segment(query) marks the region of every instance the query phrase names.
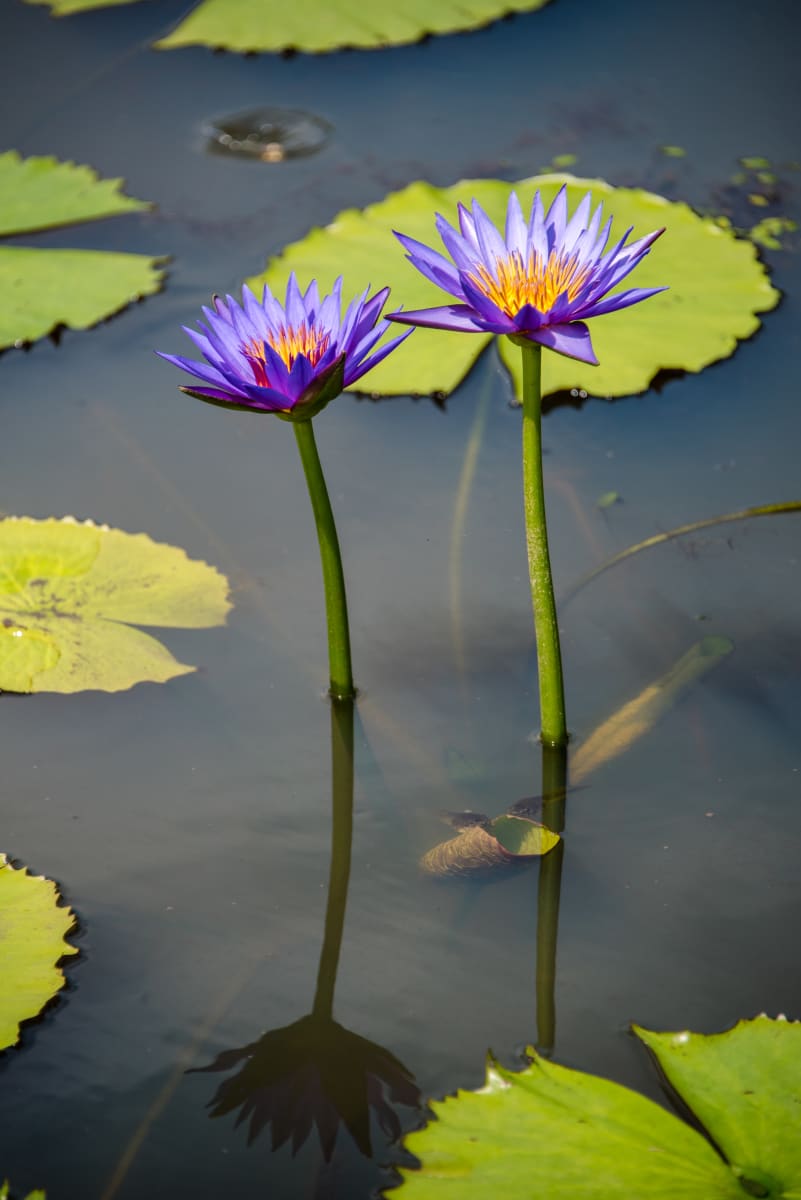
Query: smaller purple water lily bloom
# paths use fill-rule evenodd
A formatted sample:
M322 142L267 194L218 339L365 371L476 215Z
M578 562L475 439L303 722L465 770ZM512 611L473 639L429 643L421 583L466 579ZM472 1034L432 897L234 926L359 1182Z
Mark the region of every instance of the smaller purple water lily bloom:
M390 291L385 287L369 299L369 289L350 303L343 317L341 311L342 276L336 280L331 294L321 299L315 279L302 294L294 273L290 275L283 307L266 285L260 302L246 285L242 289L242 305L232 296L213 298L213 308L203 308L205 323L198 322L200 332L184 326L184 330L204 356L205 362L159 352L160 356L201 381L202 387L183 386L181 390L202 400L225 407L270 413L292 421L308 421L347 386L358 380L406 338L407 332L374 349L391 324L379 316Z
M563 185L546 213L538 190L527 221L514 191L509 197L504 238L475 199L471 211L458 204L459 232L438 214L435 225L452 261L415 239L396 232L409 260L423 275L456 298L456 303L434 308L387 314L392 321L459 331L503 334L535 342L574 359L597 365L586 320L632 305L666 289L662 288L635 288L607 295L641 261L664 228L626 245L631 229L605 254L611 227L610 217L601 230L602 204L591 215L592 195L588 193L568 220L567 191Z

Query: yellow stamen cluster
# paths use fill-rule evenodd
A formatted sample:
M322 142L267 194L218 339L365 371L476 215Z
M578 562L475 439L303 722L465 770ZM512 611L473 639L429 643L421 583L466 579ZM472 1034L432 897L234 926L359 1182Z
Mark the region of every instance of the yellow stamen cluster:
M321 334L305 322L296 327L287 326L270 334L267 339L270 346L281 358L290 370L299 355L304 355L314 367L330 347L330 333ZM265 361L264 342L255 340L245 348L249 357L261 363Z
M505 259L496 259L494 274L480 264L470 278L483 294L508 316L513 317L528 303L542 313L547 313L561 294L566 293L569 300L573 301L587 283L589 271L581 267L576 257L551 252L546 262L533 249L525 261L520 251L514 251Z

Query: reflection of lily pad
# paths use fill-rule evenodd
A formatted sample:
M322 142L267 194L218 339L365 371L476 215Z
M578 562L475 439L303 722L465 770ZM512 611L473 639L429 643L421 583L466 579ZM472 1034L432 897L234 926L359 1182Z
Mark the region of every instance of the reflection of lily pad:
M314 229L301 241L290 245L262 274L248 281L254 287L265 281L280 291L288 272L295 269L302 281L315 275L323 288L329 287L338 273L345 273L353 293L375 280L393 287L390 307L415 309L447 303L446 295L411 267L392 235L393 228L439 248L433 217L437 211L453 221L457 202L476 198L502 228L508 193L514 187L526 212L537 187L547 205L565 181L572 211L588 189L614 219L613 238L633 225L635 237L664 225L668 229L650 255L638 267L634 287L669 286L668 291L623 311L594 319L591 326L594 346L601 365L594 368L551 353L543 357L543 385L547 394L574 387L595 395L617 396L643 392L661 369L696 371L734 352L738 340L752 335L760 324L756 314L774 307L779 297L758 260L754 246L693 212L689 207L640 190L617 188L598 180L577 179L567 175L547 175L512 184L490 180L464 181L446 189L418 182L361 211L340 212L325 229ZM451 393L468 372L491 336L417 329L409 340L368 375L367 387L379 394ZM501 356L513 374L519 394L520 351L505 338L500 340Z
M58 904L58 892L54 883L40 876L32 876L24 868L17 869L10 865L5 855L0 854L0 959L2 963L2 986L0 990L0 1051L18 1042L20 1022L35 1017L64 985L64 974L57 964L65 956L77 953L77 949L64 940L76 922L71 910Z
M657 1034L634 1030L656 1055L670 1083L706 1128L723 1159L700 1133L656 1104L619 1085L554 1064L537 1056L526 1070L514 1074L491 1062L483 1090L430 1104L438 1120L406 1139L406 1146L423 1161L420 1171L402 1169L404 1194L417 1200L479 1200L498 1195L514 1200L540 1196L553 1200L603 1200L630 1195L638 1200L743 1200L745 1195L792 1199L801 1196L801 1140L798 1136L801 1095L801 1025L761 1017L742 1023L723 1035Z
M38 521L27 518L6 518L0 526L0 690L74 692L92 688L108 691L124 690L141 681L162 682L195 669L177 661L161 643L129 625L200 628L222 624L229 607L226 578L207 564L189 559L182 549L153 542L147 535L127 533L67 518Z
M102 251L0 246L0 348L41 338L60 325L87 329L136 300L159 289L163 275L157 260L143 255ZM120 180L100 180L91 168L46 157L21 158L14 150L0 155L0 236L19 235L148 208L147 204L123 195Z
M510 13L531 11L542 7L548 0L438 0L433 6L429 0L404 0L403 4L366 6L359 0L292 0L291 4L275 5L259 0L203 0L169 35L155 44L162 48L200 45L243 52L298 50L312 52L324 52L346 47L368 48L416 42L428 34L442 34L481 27ZM30 3L50 5L54 15L64 16L74 12L128 2L130 0L26 0Z

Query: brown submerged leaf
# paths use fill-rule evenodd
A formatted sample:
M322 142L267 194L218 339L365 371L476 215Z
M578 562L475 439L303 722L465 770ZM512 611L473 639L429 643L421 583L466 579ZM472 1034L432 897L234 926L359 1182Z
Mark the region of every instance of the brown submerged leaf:
M489 872L499 867L510 867L525 863L548 852L559 840L559 835L542 825L523 817L504 815L485 825L473 825L455 837L434 847L421 858L420 866L426 873L440 877L465 877Z

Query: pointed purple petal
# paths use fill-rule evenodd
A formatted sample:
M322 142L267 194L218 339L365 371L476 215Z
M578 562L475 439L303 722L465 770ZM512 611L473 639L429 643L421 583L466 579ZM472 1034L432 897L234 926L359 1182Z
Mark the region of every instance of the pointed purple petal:
M364 359L361 363L347 364L345 369L344 384L348 386L359 379L380 362L390 353L413 333L414 329L409 329L383 345L370 357Z
M565 254L571 253L578 239L586 228L592 201L592 193L588 192L581 201L565 229L562 241L562 249Z
M544 327L527 335L529 339L568 357L573 358L591 365L599 365L593 350L589 331L583 322L573 322L568 324Z
M524 259L526 255L527 227L518 198L515 192L511 192L508 200L505 230L506 245L509 251L517 251Z
M527 249L526 258L532 250L543 262L547 261L549 251L542 200L538 189L534 197L528 226Z
M475 245L464 237L445 220L441 215L437 213L435 221L437 230L447 251L450 255L458 270L468 270L473 269L478 257L478 251Z
M451 305L420 310L402 311L387 314L388 319L402 324L476 333L485 332L483 326L476 321L473 309L466 305Z
M407 251L409 260L416 269L433 283L447 291L453 292L459 290L458 275L456 269L444 256L415 239L393 231L398 239Z
M306 310L303 303L303 298L298 283L295 272L291 271L287 285L285 307L288 324L295 329L306 321Z
M563 184L550 206L545 221L548 238L549 251L561 246L564 236L567 218L567 196L566 185Z
M232 391L237 391L237 384L231 382L229 378L210 364L202 363L180 356L170 355L162 352L156 351L158 355L175 366L193 376L207 383Z
M494 224L475 198L472 203L472 207L477 240L485 263L491 270L497 260L505 260L508 256L508 251L504 241Z
M657 287L655 288L634 288L608 297L584 308L575 310L578 316L583 320L602 315L630 306L668 289L667 287Z

